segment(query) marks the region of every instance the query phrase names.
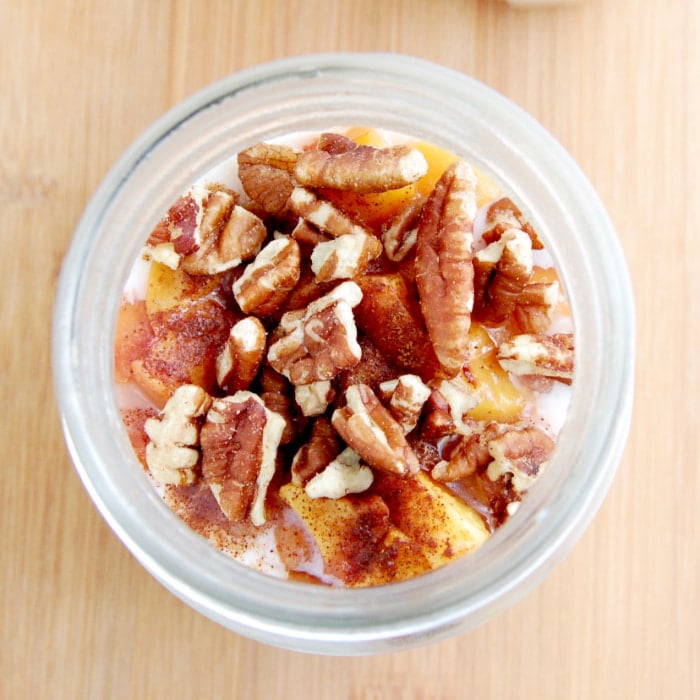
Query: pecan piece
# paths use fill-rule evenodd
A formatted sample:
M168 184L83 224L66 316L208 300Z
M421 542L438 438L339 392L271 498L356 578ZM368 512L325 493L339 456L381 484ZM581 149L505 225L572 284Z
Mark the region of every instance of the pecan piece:
M361 300L362 292L354 282L349 281L340 284L327 294L311 303L303 310L288 312L283 315L278 328L281 335L269 348L267 358L272 367L287 378L296 386L331 380L342 370L352 368L359 360L362 354L357 341L357 331L352 310Z
M266 340L266 332L261 322L255 317L246 317L232 326L227 342L217 357L216 364L217 383L223 389L232 392L248 388L253 381L257 373L264 355Z
M405 438L402 428L367 385L359 384L348 387L345 394L347 402L346 406L335 410L331 418L333 426L349 446L355 450L366 463L375 468L400 475L415 474L420 470L417 458Z
M239 521L249 517L254 525L259 526L265 523L265 500L267 489L275 471L277 450L285 425L283 418L267 408L259 397L251 392L241 391L231 396L214 400L201 431L202 463L203 476L225 515L232 521Z
M505 231L515 228L523 230L530 238L533 250L540 250L544 247L536 231L526 219L518 207L506 196L491 203L486 210L484 226L482 237L486 243L491 243L499 239Z
M298 156L294 172L296 180L302 185L317 188L325 187L359 194L363 193L382 192L403 187L415 182L427 173L428 167L424 156L419 150L405 145L380 148L363 145L357 145L347 150L336 149L332 152L319 149L306 151Z
M299 247L295 240L289 237L283 237L272 241L263 248L252 263L248 265L243 273L233 284L233 295L244 313L254 313L260 316L268 315L276 311L296 284L300 277L301 259Z
M559 282L536 282L527 284L518 298L512 317L516 326L522 334L532 334L545 333L550 326L554 310L559 301Z
M515 336L510 340L501 344L498 349L498 361L505 370L517 375L536 375L556 379L565 383L569 383L573 380L574 360L574 350L573 335L569 333L560 333L552 335L524 334Z
M380 392L387 396L390 409L405 434L410 433L417 425L423 406L431 394L431 389L425 385L417 375L406 374L400 376L396 379L384 382L379 386Z
M378 257L382 251L382 245L378 239L370 234L362 232L350 233L326 242L321 242L316 245L311 256L311 266L318 282L326 282L339 279L351 279L363 273L370 261Z
M382 240L387 257L394 262L401 262L415 245L417 239L420 217L426 198L422 196L417 196L402 211L383 228Z
M346 448L321 471L312 477L307 483L305 487L306 494L312 499L323 498L338 499L350 494L362 493L370 487L374 479L372 470L361 462L359 455L350 448Z
M508 229L499 239L477 253L474 258L474 279L475 299L473 313L474 318L485 324L500 325L512 314L532 272L532 250L531 241L527 234L519 229Z
M321 417L314 422L308 442L298 449L293 459L291 469L292 483L301 486L305 485L311 478L323 470L335 457L339 453L341 445L336 432L327 418Z
M423 315L435 353L444 371L450 375L458 374L468 358L468 338L473 302L472 232L476 206L476 178L470 166L463 161L455 161L441 177L423 208L416 246L415 276Z
M488 450L493 460L487 468L487 475L491 481L496 481L502 477L509 478L511 487L520 495L529 488L543 471L554 450L555 444L553 440L542 431L533 427L511 430L488 441Z
M255 256L267 234L265 227L259 218L241 206L236 205L234 195L225 190L208 187L194 186L173 205L151 235L148 242L152 259L174 269L180 267L192 275L213 275L238 266L242 261Z
M369 235L369 231L356 223L329 202L318 198L312 190L302 187L295 187L289 199L289 204L292 211L330 236L337 237L347 234L361 233Z
M205 415L211 404L211 398L204 390L195 385L188 384L178 387L166 403L159 418L150 418L146 420L144 428L149 441L146 447L146 456L147 464L154 478L163 484L188 485L196 480L195 468L200 458L199 452L196 448L199 440L201 418Z
M251 199L262 207L265 212L277 216L283 212L294 187L294 181L292 176L298 155L297 151L288 146L268 143L258 143L238 153L238 175L244 190Z

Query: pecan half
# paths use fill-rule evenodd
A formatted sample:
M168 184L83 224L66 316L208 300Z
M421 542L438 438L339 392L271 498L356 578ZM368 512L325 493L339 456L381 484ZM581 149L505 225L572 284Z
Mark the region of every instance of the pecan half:
M299 153L289 146L265 143L258 143L238 153L238 175L244 190L251 199L262 207L265 212L274 215L280 215L284 210L295 185L292 174Z
M204 390L195 385L187 384L177 388L165 405L159 418L148 418L144 426L145 432L150 440L146 447L146 456L147 464L154 478L163 484L188 485L196 480L195 468L200 458L199 452L196 448L199 442L200 420L207 412L211 404L211 398Z
M228 340L217 357L216 364L217 383L223 389L232 392L248 388L253 381L257 373L264 355L267 335L263 325L256 317L246 317L235 324L231 329Z
M268 409L257 395L241 390L232 396L214 400L201 430L202 468L203 476L225 515L232 521L239 521L249 517L254 525L259 526L265 523L265 496L275 470L277 450L285 425L284 419Z
M420 468L417 458L405 438L402 428L367 385L359 384L348 387L345 394L347 403L343 408L336 409L332 416L332 423L339 434L351 448L357 452L364 461L372 467L400 475L416 474Z
M472 230L476 207L476 178L470 166L462 161L455 161L441 177L423 208L416 246L415 277L424 318L435 353L444 371L451 375L458 373L468 358L468 334L473 303Z
M288 312L283 315L279 327L280 336L269 348L267 358L272 367L291 381L295 386L331 380L342 370L352 368L359 360L362 354L357 341L357 331L352 310L361 300L362 292L354 282L349 281L340 284L327 294L308 305L304 310Z
M488 450L493 460L488 466L487 475L493 482L502 477L510 478L510 484L516 492L522 494L531 486L544 469L555 448L555 442L542 431L533 427L517 430L511 430L488 441Z
M415 182L427 173L428 167L424 156L419 150L403 145L381 148L362 145L346 150L335 149L331 152L322 149L310 150L299 155L294 172L296 180L302 185L317 188L325 187L358 193L382 192L403 187Z
M573 335L569 333L561 333L552 335L530 334L524 334L513 337L510 341L502 343L498 349L498 361L504 369L517 375L535 375L547 377L567 383L572 382L574 367L574 348Z
M248 265L243 273L233 284L233 295L244 313L254 313L260 316L268 315L276 311L296 284L300 277L301 257L298 244L293 238L283 237L272 241L263 248L252 263Z

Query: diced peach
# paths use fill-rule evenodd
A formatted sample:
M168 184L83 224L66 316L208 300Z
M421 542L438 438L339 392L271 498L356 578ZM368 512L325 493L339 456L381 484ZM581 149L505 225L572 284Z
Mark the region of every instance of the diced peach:
M125 303L120 307L117 319L115 345L115 380L121 383L128 382L131 378L131 366L133 361L146 354L153 339L153 334L146 311L146 306L142 300L132 304Z
M468 365L470 377L475 382L475 390L480 403L467 413L473 420L511 423L518 420L526 404L526 398L511 380L507 371L502 368L497 359L497 347L484 327L477 323L472 323L469 333L471 360Z
M190 275L179 268L174 270L162 264L154 262L151 267L147 284L146 299L146 309L149 316L168 310L186 301L201 298L215 289L220 283L220 277L216 275L194 276Z

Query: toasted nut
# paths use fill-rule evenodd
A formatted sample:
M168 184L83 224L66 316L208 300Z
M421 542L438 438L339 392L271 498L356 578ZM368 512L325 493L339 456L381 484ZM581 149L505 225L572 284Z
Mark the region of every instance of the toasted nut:
M164 484L186 485L194 482L196 478L195 468L199 461L200 455L196 448L199 442L200 424L199 419L205 415L211 404L211 398L204 390L197 386L188 384L178 387L166 404L159 418L150 418L145 422L144 429L150 441L146 448L146 458L148 466L155 479Z
M254 525L259 526L265 523L265 495L275 470L277 450L285 425L284 419L268 409L257 395L241 390L232 396L214 400L201 431L202 461L203 476L224 513L230 520L239 521L249 517Z
M382 245L377 238L369 234L358 232L343 235L330 241L318 243L313 250L311 257L311 266L317 280L323 282L340 279L351 279L363 273L370 261L378 257L382 251Z
M353 148L339 152L330 153L324 150L309 150L299 155L294 172L297 181L302 185L318 188L324 187L360 193L382 192L403 187L415 182L427 173L428 167L424 156L419 150L403 145L384 148L358 145Z
M293 238L282 237L267 244L243 273L233 284L233 295L244 313L254 313L259 316L270 315L280 306L299 279L301 260L299 246Z
M151 258L173 269L180 267L191 275L212 275L237 267L244 260L254 257L268 233L258 216L235 204L235 196L226 190L207 187L193 186L186 194L179 198L153 232L148 241Z
M269 214L278 215L284 211L294 186L294 181L292 175L298 154L293 148L283 145L264 143L258 143L238 154L238 175L246 194Z
M328 418L320 417L314 422L309 441L298 449L293 459L291 469L293 483L300 486L305 485L310 479L321 471L333 460L340 450L340 441Z
M255 317L246 317L235 324L231 329L228 340L217 357L216 364L217 383L220 387L232 392L248 388L256 376L265 352L266 332L261 322Z
M529 488L543 471L554 450L555 444L553 440L540 430L532 427L519 430L511 430L489 441L488 450L493 460L488 466L487 475L493 482L502 477L509 477L511 485L516 492L521 494Z
M323 380L301 385L295 386L295 401L300 408L304 416L309 417L317 416L324 413L334 396L334 392L330 380Z
M282 316L279 327L281 337L272 343L268 351L268 361L273 368L285 376L296 386L310 384L314 382L332 380L341 370L352 368L361 358L361 349L357 342L357 333L352 308L360 302L362 294L355 282L348 281L340 284L327 294L313 302L304 310L288 312Z
M472 409L476 407L478 403L478 399L472 386L467 380L464 374L460 373L448 380L440 380L437 384L437 389L447 402L449 409L450 416L454 425L454 432L461 434L470 434L472 429L467 419L467 413Z
M538 334L545 333L550 326L555 308L559 301L559 282L544 283L539 281L538 283L528 283L518 297L516 306L513 312L513 319L517 327L522 334Z
M496 423L490 423L481 431L477 431L463 437L449 455L449 460L443 460L437 463L431 471L431 475L436 481L445 482L457 481L481 472L485 470L493 459L488 448L490 440L506 432L510 428Z
M333 411L332 424L346 443L356 451L366 463L375 468L402 475L415 474L419 471L419 463L413 451L407 443L400 425L381 404L371 388L366 385L351 385L346 391L347 406Z
M513 337L510 341L502 343L498 349L498 361L504 369L517 375L536 375L556 379L565 383L569 383L573 380L574 362L574 350L573 335L569 333L560 333L549 336L536 334L524 334Z
M485 324L500 325L513 313L520 296L532 272L532 252L531 241L527 234L519 229L509 229L496 241L477 253L474 259L474 276L475 300L473 312L474 318Z
M289 199L289 204L292 211L312 224L331 236L338 237L347 234L359 233L370 234L367 230L354 222L329 202L318 198L311 190L301 187L295 187Z
M405 374L394 380L382 383L379 388L389 397L390 409L405 434L410 433L417 425L423 406L430 396L432 390L425 385L417 375Z
M361 464L360 456L350 448L346 448L322 470L306 483L305 490L308 496L313 499L322 498L338 499L349 494L361 493L369 488L373 481L373 474L370 468Z
M468 359L468 344L467 335L470 325L473 302L472 229L476 208L476 178L470 166L462 161L456 161L444 173L424 206L416 246L416 281L425 322L437 357L444 371L451 376L457 374Z
M413 248L417 240L418 228L420 217L426 198L419 196L412 200L409 205L398 214L384 229L382 235L382 240L387 257L393 261L400 263Z
M523 230L530 237L533 250L538 250L544 247L536 231L526 219L518 207L508 197L503 197L489 205L486 212L483 236L484 242L491 243L498 240L505 231L515 228Z

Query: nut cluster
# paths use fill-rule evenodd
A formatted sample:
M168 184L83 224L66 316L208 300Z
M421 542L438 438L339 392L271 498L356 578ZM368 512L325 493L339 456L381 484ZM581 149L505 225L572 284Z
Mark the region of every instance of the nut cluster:
M415 479L420 473L445 484L463 480L494 524L504 519L507 505L519 498L545 466L555 446L552 437L520 415L515 422L473 420L469 414L479 400L469 366L474 357L469 332L474 321L495 331L499 369L507 375L571 382L574 346L570 334L546 334L561 296L558 283L533 278L532 251L543 247L536 233L510 199L497 200L484 212L485 229L475 242L478 176L466 162L457 159L443 172L427 197L412 187L429 173L422 151L406 145L381 148L359 145L342 134L326 133L305 150L259 142L238 155L238 174L244 192L235 193L220 185L194 186L172 206L148 239L149 259L195 278L216 276L218 295L223 284L230 332L215 348L215 383L206 390L187 381L174 391L158 417L147 421L147 462L156 480L181 485L201 479L211 490L223 513L231 520L264 524L268 491L276 481L291 482L313 499L336 499L373 490L376 480ZM377 227L375 217L362 214L386 206L384 221Z

